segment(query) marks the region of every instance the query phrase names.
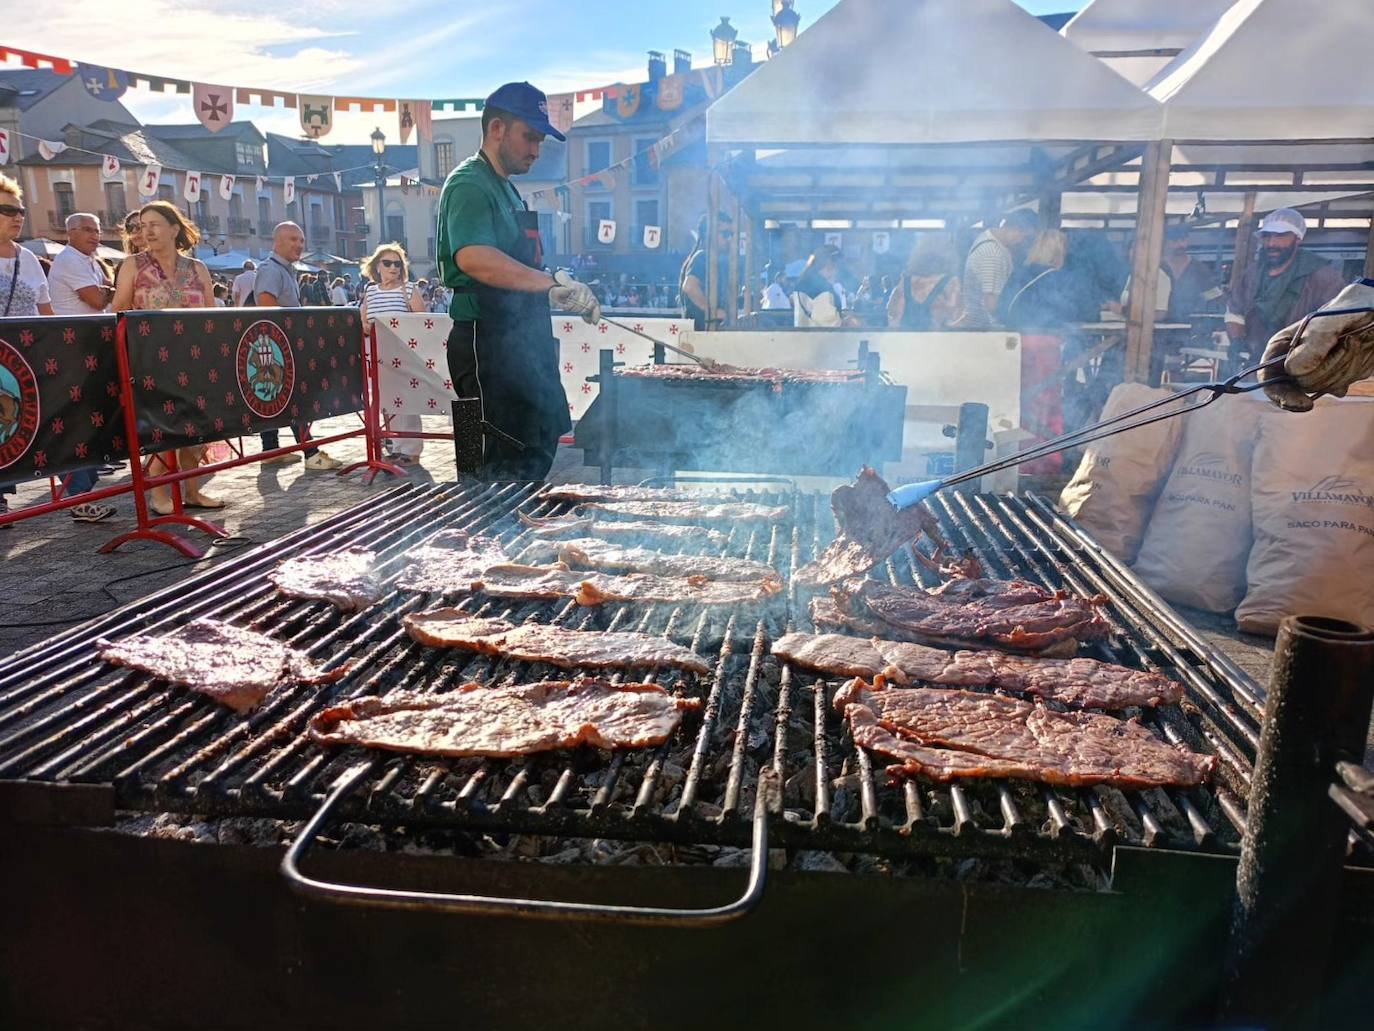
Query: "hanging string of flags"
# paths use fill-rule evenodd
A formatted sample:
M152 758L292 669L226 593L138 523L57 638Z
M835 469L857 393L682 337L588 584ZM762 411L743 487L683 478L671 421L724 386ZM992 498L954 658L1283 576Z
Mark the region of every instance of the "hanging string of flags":
M335 112L385 113L398 115L401 142L406 145L413 130L423 142L433 139L430 131L432 112L482 112L485 98L406 99L300 94L256 87L215 85L79 62L22 48L0 45L0 64L15 60L25 67L78 77L86 91L97 100L115 103L131 88L189 96L195 118L210 132L218 132L233 121L236 105L252 105L297 110L303 134L317 140L332 131ZM707 97L717 97L723 89L723 74L717 66L662 77L649 84L615 84L548 95L550 122L562 133L572 125L575 103L614 100L620 117L630 117L650 98L662 112L680 108L689 81L698 84Z

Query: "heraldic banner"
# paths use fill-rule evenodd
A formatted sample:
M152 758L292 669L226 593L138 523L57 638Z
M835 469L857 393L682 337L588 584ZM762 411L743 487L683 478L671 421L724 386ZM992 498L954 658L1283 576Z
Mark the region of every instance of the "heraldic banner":
M140 443L146 449L188 446L364 410L361 318L356 310L333 308L212 309L127 313L126 325L133 394L139 418Z
M116 316L110 315L0 319L0 483L62 473L126 458L115 341Z

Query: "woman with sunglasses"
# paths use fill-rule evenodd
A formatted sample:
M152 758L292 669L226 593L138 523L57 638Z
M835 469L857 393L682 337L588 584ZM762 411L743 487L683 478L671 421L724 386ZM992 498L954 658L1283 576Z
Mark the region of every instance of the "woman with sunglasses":
M408 260L400 243L383 243L361 264L361 271L367 281L361 304L361 314L365 324L378 316L399 312L424 312L426 308L420 292L408 279ZM388 441L390 459L402 465L414 464L423 449L423 440L418 438L393 438ZM420 417L415 415L396 415L391 417L389 427L398 432L421 432L422 426Z
M121 234L124 248L126 255L131 256L141 252L145 249L145 245L141 221L141 213L138 209L126 214L122 227Z

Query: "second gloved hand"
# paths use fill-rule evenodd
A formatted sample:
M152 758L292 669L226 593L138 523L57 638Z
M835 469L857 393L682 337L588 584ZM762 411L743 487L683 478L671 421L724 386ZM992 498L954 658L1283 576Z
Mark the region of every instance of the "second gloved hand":
M580 315L589 324L594 325L600 321L600 309L599 302L590 287L573 279L566 270L560 269L554 275L555 285L549 289L549 298L551 307Z
M1267 360L1286 354L1283 371L1296 379L1296 383L1274 384L1264 387L1271 401L1290 411L1306 411L1312 408L1311 395L1322 393L1343 396L1354 382L1374 375L1374 314L1364 311L1351 314L1312 318L1294 347L1294 337L1301 322L1286 327L1271 338L1262 357ZM1354 282L1318 311L1374 307L1374 287ZM1259 377L1264 381L1279 373L1266 370Z

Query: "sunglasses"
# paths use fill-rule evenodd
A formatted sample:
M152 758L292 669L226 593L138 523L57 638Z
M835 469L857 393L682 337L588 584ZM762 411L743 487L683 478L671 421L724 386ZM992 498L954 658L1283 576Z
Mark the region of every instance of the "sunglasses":
M382 267L393 268L399 268L403 267L403 263L399 260L383 259L378 262Z
M4 204L0 204L0 216L9 217L23 217L26 213L26 208L19 206Z

